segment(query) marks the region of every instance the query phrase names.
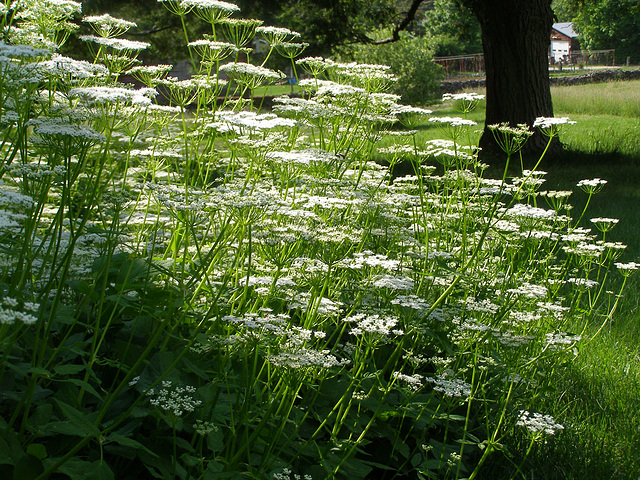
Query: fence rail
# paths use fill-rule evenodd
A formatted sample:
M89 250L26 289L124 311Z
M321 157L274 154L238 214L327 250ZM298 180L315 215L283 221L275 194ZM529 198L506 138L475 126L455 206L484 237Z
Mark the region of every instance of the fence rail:
M437 57L434 57L434 62L442 66L444 70L446 78L454 78L464 76L482 75L485 71L484 55L481 53L477 54ZM549 65L558 68L565 66L615 66L615 49L608 50L582 50L574 52L559 61L554 62L551 56L549 58Z

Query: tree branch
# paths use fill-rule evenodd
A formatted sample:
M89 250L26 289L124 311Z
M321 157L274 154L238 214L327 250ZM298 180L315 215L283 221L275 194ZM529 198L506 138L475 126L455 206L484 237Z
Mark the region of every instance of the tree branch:
M377 40L371 40L370 44L371 43L376 45L381 44L392 43L400 39L400 32L407 28L409 25L415 18L418 9L424 0L412 0L411 6L400 23L394 26L391 37L385 39Z
M149 29L144 31L138 32L127 32L128 35L135 36L142 36L142 37L150 35L178 27L178 23L173 22L163 25L157 26L155 25Z

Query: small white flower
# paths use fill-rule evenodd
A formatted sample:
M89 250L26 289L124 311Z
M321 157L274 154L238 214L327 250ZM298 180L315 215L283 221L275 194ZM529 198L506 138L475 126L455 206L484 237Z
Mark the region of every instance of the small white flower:
M592 179L584 179L579 181L576 186L582 189L586 193L592 194L600 191L605 184L608 183L607 181L599 178Z
M436 123L450 124L449 125L454 127L463 126L470 126L477 125L476 122L468 119L464 119L460 117L450 117L444 116L446 117L432 117L428 120L431 122Z
M104 46L120 51L139 51L147 48L151 45L146 42L134 41L118 38L111 38L99 37L91 35L85 35L78 37L83 41L95 43Z
M531 413L525 410L520 410L518 419L516 423L517 426L524 426L531 432L536 434L539 433L545 433L552 436L556 431L563 430L564 426L556 422L552 416L538 413Z

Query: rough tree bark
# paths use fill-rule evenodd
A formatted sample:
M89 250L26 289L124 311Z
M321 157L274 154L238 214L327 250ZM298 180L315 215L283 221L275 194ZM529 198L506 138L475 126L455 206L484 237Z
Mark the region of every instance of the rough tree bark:
M464 4L469 7L479 21L481 27L486 75L486 125L507 122L513 126L520 124L532 125L535 119L542 116L549 117L553 116L553 112L548 71L548 57L550 42L550 34L554 19L550 0L463 0ZM547 139L537 132L526 144L526 150L533 153L540 152L546 145ZM485 152L495 151L497 147L491 131L485 130L479 144Z

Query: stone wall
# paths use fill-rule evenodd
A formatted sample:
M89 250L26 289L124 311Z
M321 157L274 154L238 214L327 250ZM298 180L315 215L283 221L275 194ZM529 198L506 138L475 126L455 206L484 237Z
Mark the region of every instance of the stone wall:
M629 70L629 71L613 69L607 70L598 70L580 75L571 75L559 77L550 77L551 85L574 85L603 82L615 80L636 80L640 79L640 70ZM455 93L467 89L481 88L485 86L485 78L479 79L469 79L454 81L445 81L440 83L440 93Z

